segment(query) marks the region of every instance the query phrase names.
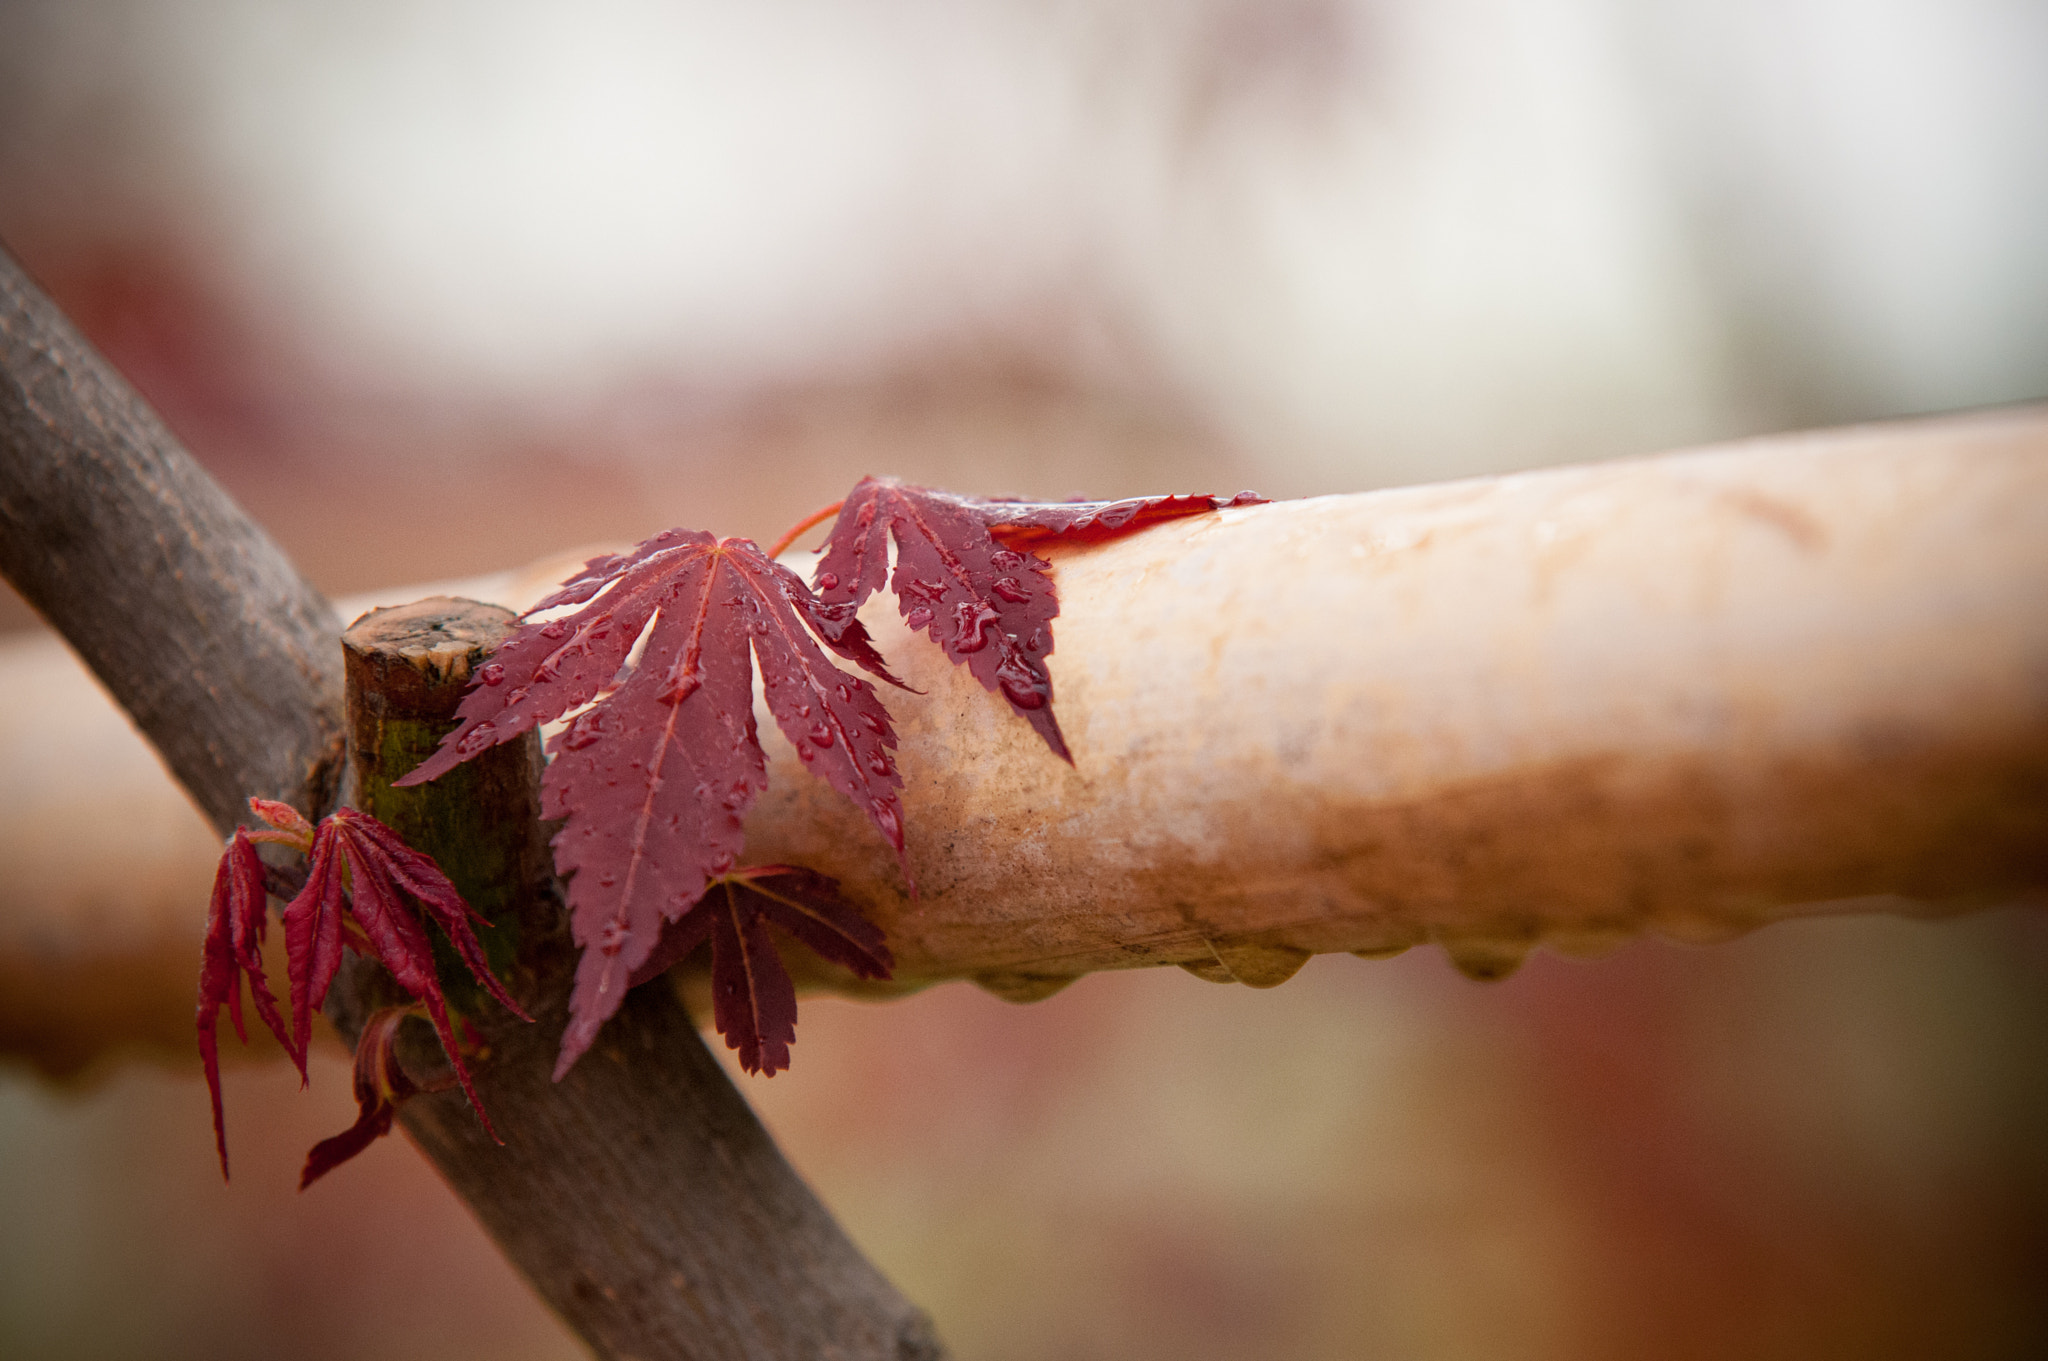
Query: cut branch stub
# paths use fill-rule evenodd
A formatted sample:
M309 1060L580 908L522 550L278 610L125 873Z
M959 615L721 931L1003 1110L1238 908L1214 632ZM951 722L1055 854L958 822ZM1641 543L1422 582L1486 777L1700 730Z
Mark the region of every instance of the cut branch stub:
M507 743L426 786L391 788L450 728L466 680L505 633L511 616L499 608L442 597L368 615L346 633L349 745L357 805L398 829L415 848L433 855L469 901L497 924L498 951L517 952L505 980L539 1021L531 1026L486 1003L470 1014L486 1051L472 1056L474 1082L504 1144L494 1144L458 1092L416 1096L401 1109L400 1122L536 1289L600 1358L844 1357L854 1361L938 1361L943 1355L927 1319L866 1261L779 1153L667 987L635 989L588 1056L559 1083L550 1081L575 964L538 819L538 738ZM350 1032L377 1000L373 969L343 973L328 1010ZM454 1001L460 969L442 970Z
M493 925L478 932L499 975L518 960L521 939L532 942L525 964L539 968L546 951L565 952L568 942L553 891L549 853L539 819L538 783L542 759L537 732L495 747L428 787L396 788L390 783L426 758L453 723L454 711L476 670L512 630L515 616L503 607L449 597L431 597L408 605L371 611L343 633L353 804L393 828L409 845L432 854L467 902ZM476 1010L466 969L445 966L441 971L463 1011ZM440 962L453 966L452 951Z

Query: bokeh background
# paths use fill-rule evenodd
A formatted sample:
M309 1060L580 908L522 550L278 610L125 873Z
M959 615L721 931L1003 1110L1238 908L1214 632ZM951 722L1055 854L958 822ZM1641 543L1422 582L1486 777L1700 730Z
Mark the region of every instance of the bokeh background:
M675 524L767 537L872 471L988 494L1327 493L1634 453L1761 432L2048 397L2048 5L2038 0L909 0L825 4L0 0L0 237L323 587L338 594L494 569ZM745 1087L802 1171L967 1361L1087 1358L2033 1357L2048 1354L2048 917L2019 907L1933 924L1874 918L1802 921L1705 950L1643 941L1598 964L1539 956L1505 983L1472 984L1430 950L1383 962L1325 957L1273 992L1214 987L1176 971L1094 977L1028 1008L952 985L891 1005L806 1001L794 1071ZM290 1191L304 1148L352 1119L344 1057L330 1053L303 1094L282 1066L248 1063L227 1084L238 1180L219 1185L197 1065L111 1058L62 1083L0 1061L0 1357L557 1358L579 1354L409 1146L393 1140L302 1197ZM39 626L9 595L0 632Z

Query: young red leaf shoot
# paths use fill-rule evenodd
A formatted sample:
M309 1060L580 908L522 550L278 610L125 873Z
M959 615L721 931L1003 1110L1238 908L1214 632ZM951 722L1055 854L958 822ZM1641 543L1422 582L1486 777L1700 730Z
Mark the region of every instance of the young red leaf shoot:
M301 1173L300 1191L367 1148L373 1141L388 1134L399 1106L413 1095L446 1089L453 1081L429 1085L415 1082L396 1057L396 1040L399 1028L407 1018L423 1014L418 1006L384 1008L371 1015L358 1038L353 1065L353 1091L359 1107L359 1117L348 1130L319 1142L310 1150Z
M307 882L284 912L290 970L294 1035L303 1049L310 1035L310 1013L321 1004L339 966L342 945L359 943L343 937L344 912L360 933L360 945L380 960L401 986L423 1004L455 1068L455 1073L486 1131L496 1136L464 1064L438 979L422 913L440 926L480 984L518 1017L531 1020L490 973L469 921L477 917L430 858L405 846L397 834L368 814L345 807L321 822L316 830ZM406 906L405 897L418 904L419 913Z
M260 1019L269 1027L305 1077L306 1051L289 1036L263 972L261 951L268 920L264 870L247 829L238 827L226 846L218 866L209 909L196 1018L199 1045L210 1094L215 1135L224 1180L228 1173L216 1030L220 1010L225 1004L238 1037L248 1043L241 1008L240 976L247 973L251 998Z

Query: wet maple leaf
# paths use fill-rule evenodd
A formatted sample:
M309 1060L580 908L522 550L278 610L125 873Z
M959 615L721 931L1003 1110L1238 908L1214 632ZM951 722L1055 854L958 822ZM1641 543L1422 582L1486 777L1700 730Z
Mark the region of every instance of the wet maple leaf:
M210 1094L216 1142L224 1178L229 1175L216 1032L220 1010L225 1006L238 1037L248 1043L241 1007L241 976L247 974L251 999L260 1019L268 1026L305 1077L306 1051L289 1036L263 972L261 950L268 922L265 870L247 829L238 827L226 846L218 866L209 909L201 971L197 1019L198 1040Z
M922 630L1028 720L1061 758L1071 759L1051 710L1051 684L1044 665L1058 606L1046 563L1025 548L1052 539L1102 540L1162 520L1259 500L1172 496L1113 502L1040 503L973 500L870 477L840 506L815 593L751 542L678 529L660 533L627 553L596 558L525 615L573 612L519 629L480 669L441 748L396 783L407 787L433 779L483 751L588 704L549 744L542 813L565 823L553 842L557 872L567 877L573 936L582 949L555 1077L563 1077L616 1009L667 941L712 942L719 1023L751 1069L786 1066L795 995L764 932L773 919L829 957L840 958L737 887L727 887L724 911L695 911L713 883L732 884L746 814L766 784L766 763L752 716L752 662L758 658L769 711L804 763L862 808L898 854L908 883L894 733L874 686L833 666L814 639L886 682L898 685L856 615L861 602L888 579L889 539L898 545L892 585L910 627Z
M556 870L567 877L573 936L582 949L555 1077L564 1075L619 1006L633 976L655 949L663 923L683 918L739 856L744 816L766 784L766 764L753 717L752 662L759 659L767 706L808 768L857 804L902 858L904 845L895 731L872 684L831 664L819 642L885 680L895 683L850 607L830 607L750 541L672 529L623 554L595 559L529 615L577 605L573 614L520 629L483 666L441 748L397 784L421 784L488 748L604 695L553 738L542 788L544 816L565 820L554 841ZM647 640L639 661L626 669L627 657L643 632Z
M1043 659L1053 650L1052 621L1060 610L1048 563L1029 549L1060 538L1095 542L1166 520L1261 500L1250 492L1228 500L1206 496L1163 496L1111 502L1043 503L981 500L871 477L858 484L842 505L814 574L819 596L827 606L855 609L887 580L908 627L922 632L1030 723L1057 756L1072 761L1052 709L1052 684ZM888 542L894 538L897 563L890 574Z
M1167 520L1188 517L1226 508L1265 504L1267 500L1248 490L1228 498L1205 495L1167 495L1109 501L1037 502L1005 498L970 500L966 503L978 509L994 537L1015 550L1055 541L1088 543L1106 541Z
M746 1071L770 1074L788 1067L797 1011L794 986L766 928L772 922L815 953L867 979L888 979L895 963L881 932L841 895L835 879L802 867L772 865L752 867L718 876L695 906L662 930L658 945L628 980L632 987L659 975L709 940L711 944L714 1021Z
M438 924L480 985L517 1016L531 1020L491 973L470 921L482 921L430 857L409 847L392 829L368 814L345 807L322 821L314 832L307 882L283 913L288 955L294 1040L302 1053L310 1037L310 1013L321 1005L339 967L344 944L376 957L405 989L424 1005L464 1090L488 1133L496 1137L463 1061L436 971L423 916ZM405 905L408 897L419 907L417 912Z

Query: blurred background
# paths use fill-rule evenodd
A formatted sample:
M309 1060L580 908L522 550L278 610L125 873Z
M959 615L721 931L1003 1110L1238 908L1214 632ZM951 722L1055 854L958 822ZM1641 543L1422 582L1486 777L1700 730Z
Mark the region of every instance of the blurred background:
M330 593L487 571L676 524L767 538L873 471L985 494L1326 493L1637 453L1776 430L2048 397L2048 5L2038 0L970 0L819 4L0 0L0 238ZM1213 987L1176 971L1095 977L1029 1008L950 986L892 1005L806 1001L794 1071L745 1089L823 1196L967 1361L1054 1358L2036 1357L2048 1346L2048 919L2015 909L1944 922L1809 920L1705 950L1644 941L1594 965L1540 956L1503 984L1469 983L1431 950L1384 962L1324 957L1275 992ZM303 1095L280 1066L247 1064L227 1084L237 1183L219 1186L197 1066L109 1059L62 1083L0 1065L0 1357L570 1357L578 1352L409 1147L392 1140L300 1198L290 1191L305 1147L353 1118L344 1058L330 1054ZM25 605L0 595L0 634L39 627Z

